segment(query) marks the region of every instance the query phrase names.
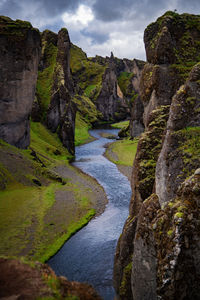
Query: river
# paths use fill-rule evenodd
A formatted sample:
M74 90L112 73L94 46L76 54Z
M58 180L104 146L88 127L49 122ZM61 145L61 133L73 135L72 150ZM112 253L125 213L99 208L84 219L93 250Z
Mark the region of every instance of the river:
M86 226L77 233L68 241L64 245L48 262L57 275L61 275L65 276L70 280L91 283L104 300L113 300L115 293L112 283L113 271L113 265L114 257L117 241L122 231L123 226L128 214L128 210L131 193L130 181L119 171L115 164L106 159L103 155L105 151L105 143L115 141L99 136L103 132L117 135L118 130L114 129L98 129L89 131L97 140L90 143L76 147L76 160L73 164L84 172L95 178L104 189L107 195L109 201L103 214L95 218Z

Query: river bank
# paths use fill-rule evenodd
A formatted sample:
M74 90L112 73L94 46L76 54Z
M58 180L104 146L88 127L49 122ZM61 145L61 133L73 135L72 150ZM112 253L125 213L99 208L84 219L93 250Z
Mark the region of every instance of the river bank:
M27 150L21 150L0 141L0 183L2 189L0 193L0 255L7 256L14 256L19 257L24 256L29 259L43 262L56 253L67 239L85 225L96 215L101 214L104 210L107 203L107 198L103 189L95 180L68 163L69 154L57 138L39 124L33 124L31 147Z
M97 140L91 143L81 146L77 148L75 166L96 179L103 187L109 200L105 210L102 214L90 221L88 225L83 228L67 241L59 251L47 262L58 275L66 276L69 280L83 282L87 282L93 285L100 295L105 299L113 299L115 294L112 284L113 265L114 255L118 238L122 231L125 219L128 215L128 209L131 192L130 184L128 180L118 169L115 164L106 159L103 154L105 151L105 146L108 142L112 142L115 140L106 138L106 134L112 136L117 134L119 130L109 129L97 129L90 132Z
M131 180L133 163L137 149L138 139L131 140L129 139L122 139L124 140L119 140L112 143L108 143L106 146L106 150L104 154L105 157L112 162L115 163L120 172L126 176L131 183Z

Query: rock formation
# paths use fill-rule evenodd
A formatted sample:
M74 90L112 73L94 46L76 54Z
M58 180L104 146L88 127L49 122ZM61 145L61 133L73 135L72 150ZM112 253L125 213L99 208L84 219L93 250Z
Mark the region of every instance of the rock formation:
M200 128L200 93L199 89L200 75L199 54L200 49L199 42L200 38L199 17L187 14L179 15L173 12L168 12L154 23L150 24L145 31L144 38L148 62L143 69L140 84L140 95L144 109L143 120L145 127L145 131L139 142L132 175L132 197L130 205L130 215L126 222L116 250L114 273L114 284L120 299L134 300L155 299L198 299L200 295L199 284L199 256L200 252L199 241L198 222L199 218L200 180L198 167L200 163L200 150L199 146Z
M64 146L68 149L71 154L74 154L74 139L75 123L76 107L72 101L73 91L73 82L70 71L70 50L71 44L67 30L63 28L59 31L58 35L52 32L47 30L42 33L42 55L40 63L39 74L37 85L37 100L34 104L33 109L32 116L35 121L38 121L38 115L40 120L46 123L48 128L53 132L57 132Z
M139 81L144 62L137 60L120 59L116 57L111 52L111 56L106 58L99 56L91 58L87 58L86 54L81 49L74 45L73 44L71 51L71 66L73 77L79 96L87 96L95 105L99 113L98 118L99 121L117 121L129 118L132 105L138 93Z
M1 271L0 276L0 299L27 299L31 300L40 299L58 299L62 300L67 299L94 300L101 300L101 298L89 284L84 283L72 282L68 281L65 277L57 277L50 267L46 265L36 262L23 261L23 259L19 260L0 258L0 267Z
M1 45L0 52L0 75L1 79L0 84L0 138L11 144L21 148L27 148L30 142L30 129L29 120L34 99L40 53L40 36L38 30L33 28L29 22L22 21L18 20L14 21L7 17L0 17L0 41Z
M102 119L106 121L112 121L110 120L116 121L125 119L127 115L127 108L128 108L126 103L123 99L119 97L119 93L117 87L117 78L115 73L113 69L109 67L107 67L102 77L102 86L99 94L96 100L96 104L97 108L102 114Z

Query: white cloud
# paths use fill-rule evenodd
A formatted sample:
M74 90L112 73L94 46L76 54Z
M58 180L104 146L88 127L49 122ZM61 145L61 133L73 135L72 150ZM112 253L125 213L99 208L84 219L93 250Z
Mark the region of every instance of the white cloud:
M93 12L92 12L91 8L83 4L81 4L78 8L76 12L72 13L66 12L62 15L62 19L65 25L69 28L76 28L77 30L80 29L80 30L88 26L88 25L94 18Z

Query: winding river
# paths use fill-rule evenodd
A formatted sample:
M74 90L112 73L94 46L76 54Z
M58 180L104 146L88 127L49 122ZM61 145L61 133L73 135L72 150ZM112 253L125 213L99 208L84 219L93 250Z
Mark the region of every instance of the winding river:
M103 132L117 135L118 130L114 129L98 129L91 130L90 134L96 138L96 140L88 144L83 145L76 148L76 159L74 165L93 177L102 185L107 195L109 201L103 214L95 218L85 227L78 232L68 241L64 245L55 256L50 259L48 263L54 270L56 274L66 276L69 280L73 280L83 282L87 282L93 285L94 287L105 300L110 300L114 299L115 292L112 284L113 268L113 264L116 245L120 234L121 234L124 223L128 215L128 208L131 195L131 188L127 177L120 173L116 165L106 159L103 155L105 151L105 144L114 141L109 139L101 137L99 134Z

